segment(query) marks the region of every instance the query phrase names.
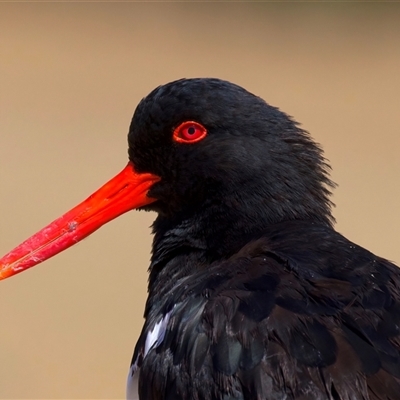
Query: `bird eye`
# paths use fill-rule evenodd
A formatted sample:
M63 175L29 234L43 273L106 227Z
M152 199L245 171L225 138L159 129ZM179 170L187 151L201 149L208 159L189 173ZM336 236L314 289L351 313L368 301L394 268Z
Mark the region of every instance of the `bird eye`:
M192 121L187 121L182 123L174 130L173 135L173 141L180 143L194 143L199 141L203 139L207 135L207 131L205 127L199 123Z

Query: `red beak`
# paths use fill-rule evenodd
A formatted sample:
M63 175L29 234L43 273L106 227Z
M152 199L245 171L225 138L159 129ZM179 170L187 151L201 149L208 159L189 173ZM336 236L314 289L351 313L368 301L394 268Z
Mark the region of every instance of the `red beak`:
M128 211L151 203L157 200L146 195L154 183L160 180L158 176L148 173L137 173L134 169L132 162L128 164L122 171L84 201L19 245L0 260L0 280L12 276L38 264L80 241L111 220Z

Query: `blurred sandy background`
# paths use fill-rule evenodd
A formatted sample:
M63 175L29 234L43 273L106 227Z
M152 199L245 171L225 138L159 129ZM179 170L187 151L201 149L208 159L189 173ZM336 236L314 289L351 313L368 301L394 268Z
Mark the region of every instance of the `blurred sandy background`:
M333 178L340 185L335 192L337 229L354 241L385 257L400 262L400 111L400 4L215 4L53 3L21 4L1 3L0 12L0 253L4 254L24 239L83 199L122 168L126 162L126 135L133 111L138 101L157 85L182 77L212 76L230 80L243 86L292 115L322 144L333 167ZM124 398L126 376L135 342L141 328L151 239L149 227L155 215L133 212L111 223L77 246L37 267L0 284L1 323L0 334L0 398Z

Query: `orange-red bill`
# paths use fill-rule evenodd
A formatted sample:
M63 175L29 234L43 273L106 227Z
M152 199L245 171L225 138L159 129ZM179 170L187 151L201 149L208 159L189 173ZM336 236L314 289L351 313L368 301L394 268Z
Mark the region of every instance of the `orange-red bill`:
M51 223L22 243L10 252L0 259L0 280L12 276L38 264L80 241L111 220L128 211L152 203L157 199L147 197L147 192L154 183L160 180L158 176L148 173L137 173L131 162L117 175L95 192L88 198L62 216Z

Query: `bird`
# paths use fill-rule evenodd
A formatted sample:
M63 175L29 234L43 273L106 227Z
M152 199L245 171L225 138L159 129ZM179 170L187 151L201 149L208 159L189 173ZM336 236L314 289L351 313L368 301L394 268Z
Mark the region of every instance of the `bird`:
M292 117L236 84L216 78L191 78L177 80L157 87L139 102L130 124L128 136L128 163L122 171L86 200L18 246L0 260L0 278L4 279L30 268L81 240L112 219L134 208L157 213L152 227L153 241L143 327L136 345L129 370L127 396L146 400L400 400L400 271L396 265L352 242L335 230L330 195L335 186L329 175L330 167L321 147Z

